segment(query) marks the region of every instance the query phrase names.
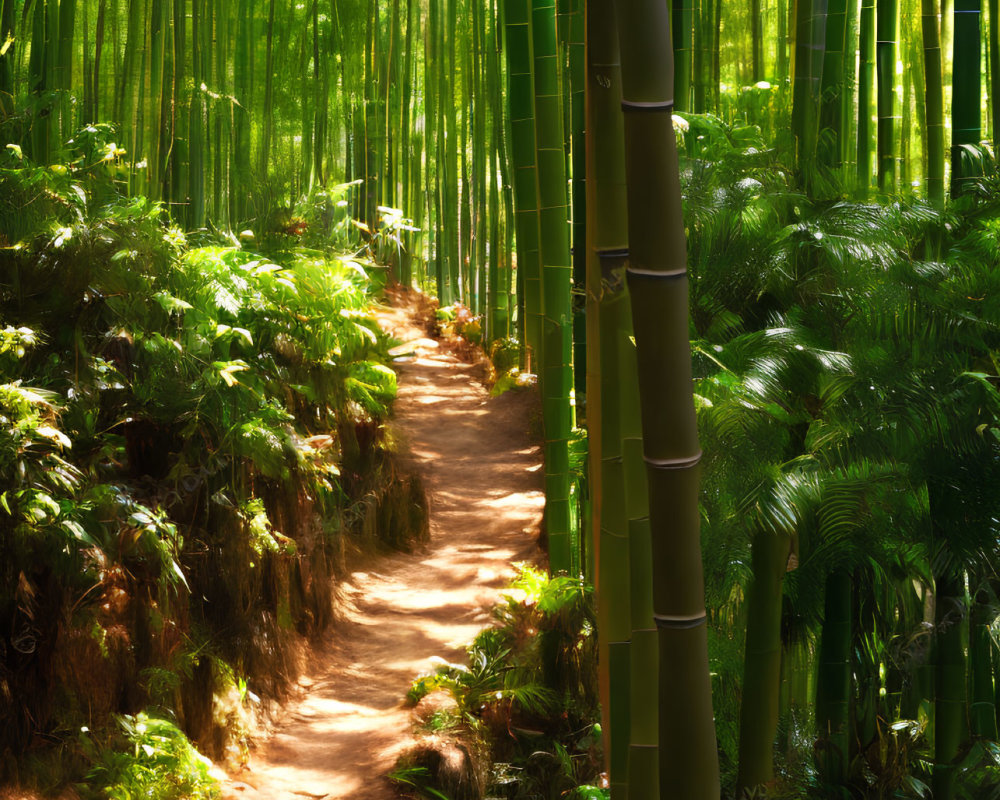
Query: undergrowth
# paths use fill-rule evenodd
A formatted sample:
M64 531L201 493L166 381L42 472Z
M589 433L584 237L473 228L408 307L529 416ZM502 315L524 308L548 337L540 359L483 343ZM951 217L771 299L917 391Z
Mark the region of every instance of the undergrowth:
M419 744L401 760L391 778L427 797L474 800L488 795L521 800L532 798L606 798L606 790L600 789L602 760L596 677L597 646L592 589L578 578L552 577L523 563L510 590L492 612L497 624L481 631L469 646L467 664L441 662L433 673L416 678L407 696L421 725Z
M186 737L211 757L242 761L255 716L268 699L280 698L298 667L302 638L315 635L332 621L331 577L343 568L347 552L383 542L400 548L426 533L426 506L419 480L401 471L385 445L384 426L397 385L386 354L390 343L368 312L375 271L371 247L344 252L316 237L303 247L312 215L298 217L268 235L181 232L158 204L120 194L115 163L121 156L110 126L90 126L68 144L60 164L37 166L12 147L0 153L0 436L0 721L0 780L51 786L79 779L109 797L208 797L201 758Z

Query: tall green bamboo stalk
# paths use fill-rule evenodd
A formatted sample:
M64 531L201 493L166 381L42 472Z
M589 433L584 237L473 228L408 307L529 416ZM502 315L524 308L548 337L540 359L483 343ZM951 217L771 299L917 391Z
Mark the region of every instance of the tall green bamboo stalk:
M525 309L524 336L531 364L540 356L542 332L542 303L537 180L536 175L534 69L531 23L531 15L524 0L504 0L508 95L513 173L518 271L523 277L523 292Z
M804 177L809 178L815 161L819 128L820 101L823 82L823 62L826 42L827 0L800 0L796 5L794 63L792 130L795 137L797 164Z
M921 15L925 73L925 133L927 145L926 179L928 200L938 206L942 206L944 199L944 115L942 57L939 26L939 0L921 0Z
M172 117L172 139L170 147L171 158L169 199L175 206L174 212L178 218L183 218L188 196L188 124L187 89L185 71L187 44L186 3L182 0L173 0L173 52L172 63L173 89L171 109Z
M981 173L978 161L968 150L968 146L978 146L981 138L981 0L954 0L953 90L952 99L951 195L957 196L962 194L967 184Z
M876 56L878 121L877 134L878 170L878 185L883 192L892 193L896 187L897 155L896 118L895 102L896 98L897 32L898 0L876 0L877 30Z
M778 84L783 87L789 76L788 37L788 0L777 0L777 24L776 57L775 74Z
M568 442L573 425L571 395L573 384L572 359L572 314L571 297L572 263L569 250L569 215L563 124L559 78L555 0L532 0L532 40L533 44L536 146L542 294L542 348L539 374L542 398L542 413L545 442L545 520L551 571L575 574L580 566L574 562L571 544L569 461Z
M52 58L50 42L49 17L46 0L35 0L32 16L30 56L28 66L28 89L36 100L39 113L32 119L29 155L38 163L47 163L49 155L51 119L46 105L46 94L50 86L48 62Z
M58 128L61 141L68 140L74 132L75 118L71 98L74 85L74 42L76 31L77 0L60 0L58 20L58 40L55 67L55 87L63 93L58 101Z
M743 701L740 710L740 736L737 790L741 794L768 784L774 779L774 743L778 722L781 663L781 617L783 584L790 550L790 542L787 536L773 531L760 529L755 532L751 548L752 577L747 596L747 622L744 657Z
M956 761L966 734L967 672L964 640L967 624L964 575L951 568L936 577L935 636L935 678L934 759L932 785L934 800L951 800L955 795Z
M571 165L572 256L573 266L573 344L574 392L578 401L586 397L586 326L583 301L586 282L586 202L585 179L586 168L585 139L585 21L583 0L571 0L568 25L568 74L570 86L569 106Z
M671 0L672 4L671 28L675 62L674 79L675 104L678 111L690 111L690 103L692 80L692 66L693 55L692 48L693 26L693 0Z
M587 76L586 93L587 223L587 418L591 493L593 498L591 535L593 542L597 604L600 672L599 677L606 764L614 799L627 797L630 732L630 686L629 643L631 632L630 595L623 590L629 580L628 537L623 522L626 516L623 480L620 395L615 335L613 296L621 296L622 275L627 257L627 208L624 157L624 134L621 113L621 70L615 12L610 0L592 0L585 5Z
M192 229L204 227L207 217L206 190L206 178L210 164L209 111L206 92L200 88L209 85L211 60L208 34L211 24L208 0L192 0L192 32L193 80L195 89L192 93L189 120L189 182L190 200L188 224Z
M834 167L839 167L843 161L842 140L845 136L846 106L843 96L846 88L845 72L848 36L847 14L848 0L830 0L827 13L825 52L822 73L820 100L820 125L829 138L823 143L825 147L821 155L823 162Z
M754 84L764 79L763 48L763 25L761 0L751 0L750 20L751 26L751 49L752 53L751 64L751 79Z
M861 0L859 44L858 93L857 153L857 170L859 189L866 193L872 183L873 169L873 143L871 122L872 116L872 91L875 75L875 0Z
M0 7L0 48L6 48L6 52L0 56L0 120L12 113L14 106L14 66L16 62L17 49L14 41L15 21L15 0L2 0Z
M838 786L844 784L848 775L849 735L849 719L851 688L850 660L852 637L852 591L850 570L836 568L828 574L825 584L824 613L818 658L815 704L817 733L816 764L821 780L827 785Z
M644 448L649 486L654 618L659 642L659 784L661 797L716 800L720 793L718 763L707 654L707 637L703 575L700 550L698 500L700 452L693 406L689 341L686 248L675 138L672 121L674 79L669 7L655 0L616 3L621 54L629 217L630 264L627 271L636 339Z

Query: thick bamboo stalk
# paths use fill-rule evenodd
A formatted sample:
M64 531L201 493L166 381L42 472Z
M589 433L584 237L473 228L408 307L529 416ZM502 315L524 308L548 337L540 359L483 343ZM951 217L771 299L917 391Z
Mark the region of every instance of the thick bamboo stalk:
M419 19L420 9L417 0L406 0L406 26L402 70L402 87L400 105L400 118L401 122L400 141L401 196L400 201L402 209L416 221L417 215L418 192L414 190L419 186L419 180L414 181L415 176L419 173L421 153L414 145L414 134L410 131L414 79L414 33ZM418 240L419 232L407 232L405 240L406 246L400 267L400 282L408 288L413 285L413 263L415 246Z
M265 47L265 64L264 113L262 121L261 144L258 156L258 170L261 175L266 174L274 126L274 116L272 112L273 101L274 69L274 37L276 5L275 0L268 0L268 10Z
M873 145L871 121L872 117L872 90L875 73L874 65L875 51L875 0L861 0L859 43L857 151L857 170L859 189L863 192L867 192L871 184L873 175Z
M827 132L828 137L824 142L825 148L821 154L822 162L833 167L839 167L842 161L842 152L841 141L845 132L845 123L843 95L845 91L845 68L848 36L847 15L848 0L830 0L827 17L825 50L820 97L820 126Z
M612 798L627 798L630 792L631 698L631 644L632 622L630 578L631 564L627 495L622 447L622 402L619 340L623 334L626 303L620 284L613 294L602 289L602 297L597 307L597 324L599 329L600 395L600 483L602 496L599 523L597 586L599 605L598 625L604 629L604 655L607 666L606 718L608 750L607 757ZM602 284L609 285L604 277L622 269L624 251L606 250L596 253Z
M528 351L529 365L533 365L540 355L541 341L541 282L535 141L535 111L531 17L524 0L504 0L508 93L515 213L518 273L523 285L524 311L524 340Z
M752 52L751 63L751 80L754 84L764 79L763 48L763 25L761 0L751 0L750 22L751 26L751 48Z
M788 40L789 36L788 29L788 0L778 0L777 5L776 59L775 74L778 84L783 87L789 76Z
M442 34L447 31L446 37L441 42L441 52L449 54L447 59L442 58L441 81L439 85L444 105L444 142L445 174L443 182L443 193L445 221L448 282L453 299L461 299L462 288L460 279L459 230L459 151L458 146L459 134L457 118L457 90L456 81L458 47L450 46L457 41L457 0L446 0L445 9L446 29L442 24Z
M927 146L926 179L928 201L940 207L944 202L944 138L942 54L939 27L939 0L921 0L922 37L924 56L925 78L925 122L924 127Z
M848 735L851 681L850 658L852 638L852 597L851 574L847 569L837 568L830 572L825 584L824 615L820 641L815 703L817 732L816 753L816 766L823 783L833 786L843 785L847 777L848 757Z
M173 48L172 69L173 75L172 116L172 141L170 146L171 160L170 176L171 180L169 199L174 205L174 213L178 219L183 219L183 205L187 202L188 194L188 115L185 67L187 37L186 32L186 3L182 0L173 0Z
M796 156L800 172L807 178L811 175L816 156L824 54L826 40L827 0L801 0L796 5L795 69L794 73L792 127L796 142Z
M167 9L164 0L153 0L150 12L150 120L151 128L147 150L148 154L149 178L148 185L151 196L155 199L162 199L165 150L164 126L166 85L164 79L165 56L167 43Z
M35 0L32 18L30 55L28 66L28 89L37 99L39 112L43 111L42 101L50 85L48 63L52 56L49 35L49 16L47 12L46 0ZM33 160L43 164L47 163L49 155L51 120L50 116L46 111L35 116L32 121L29 152Z
M532 31L536 125L536 146L542 292L542 349L539 375L542 398L542 413L545 442L545 520L551 571L575 574L579 566L574 561L571 548L570 497L568 442L573 424L570 393L573 385L572 362L572 319L571 296L572 264L569 249L569 213L561 103L562 97L559 81L555 5L554 0L532 0Z
M672 0L672 13L671 26L674 55L674 85L675 107L677 111L689 111L690 105L692 70L693 0Z
M230 104L220 108L216 107L214 124L213 217L217 225L224 225L232 222L231 207L232 192L230 167L231 163L229 148L234 110ZM226 96L229 92L228 69L230 6L214 4L215 24L215 83L221 96Z
M612 532L623 517L624 488L621 484L622 469L614 464L621 454L620 413L616 354L612 342L610 292L614 279L620 283L627 253L627 208L624 163L623 125L620 112L621 76L617 30L611 1L592 0L586 4L586 48L587 70L586 96L587 220L587 418L591 493L593 498L591 534L595 561L600 671L599 676L606 765L615 799L627 795L627 783L630 705L627 692L631 671L622 673L622 666L628 667L627 652L630 629L630 596L621 590L628 578L627 539Z
M935 638L935 680L934 757L932 787L934 800L951 800L955 796L956 760L966 733L966 660L963 629L967 628L967 620L964 577L961 573L948 572L936 577Z
M583 301L586 283L586 203L585 178L586 169L585 140L585 27L583 0L571 0L568 24L569 44L570 114L571 130L570 141L572 157L571 168L571 184L573 289L573 344L574 392L578 402L586 396L586 326Z
M77 0L60 0L59 5L58 39L56 61L55 87L63 92L58 102L60 139L66 141L73 135L75 122L72 105L70 101L74 85L74 44L76 29ZM5 40L0 36L0 44Z
M205 221L205 132L207 125L205 101L205 93L199 89L205 82L205 58L210 54L202 48L201 39L203 35L204 15L202 0L192 0L192 72L195 88L191 98L188 129L189 142L188 182L190 199L186 220L189 228L201 228Z
M695 23L693 44L692 87L692 110L696 113L707 113L707 99L710 95L711 71L711 57L710 48L713 26L712 21L713 3L708 0L700 0L697 5L695 13Z
M785 536L771 531L759 530L754 535L751 548L752 576L747 595L747 623L744 662L743 700L740 712L739 764L737 780L738 793L743 793L768 784L774 780L774 743L777 730L781 666L781 616L783 583L790 551L790 540Z
M2 0L0 7L0 47L8 45L5 53L0 56L0 119L8 115L13 111L14 89L14 68L17 49L13 41L15 24L15 0Z
M878 123L877 127L878 185L883 192L890 193L895 192L897 165L896 113L896 92L897 32L898 0L876 0L877 29L876 58Z
M661 797L717 800L720 791L717 753L708 664L704 587L699 538L698 467L700 457L692 394L686 251L678 166L672 120L674 78L669 7L655 0L616 3L621 50L629 217L630 263L627 273L635 328L644 447L649 485L654 591L653 607L659 642L659 780Z
M954 0L953 90L952 97L951 193L953 197L962 194L966 186L982 172L977 161L966 149L969 145L978 146L981 138L981 0Z

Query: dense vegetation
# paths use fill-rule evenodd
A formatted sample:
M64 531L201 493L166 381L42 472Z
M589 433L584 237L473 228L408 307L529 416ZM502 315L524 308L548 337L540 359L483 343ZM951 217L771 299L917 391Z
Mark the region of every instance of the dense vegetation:
M402 543L420 524L407 519L418 495L377 444L393 385L383 338L364 313L376 274L434 290L449 316L508 366L538 378L545 449L546 529L551 571L596 583L602 725L612 797L851 797L992 797L998 784L997 473L1000 439L997 186L992 143L1000 129L1000 10L975 0L754 0L750 3L409 0L208 3L204 0L1 0L0 5L0 305L3 429L0 561L0 711L14 722L0 731L0 771L17 777L40 752L113 785L142 780L143 764L115 763L108 731L90 720L122 714L119 737L137 754L154 719L171 759L201 773L179 730L218 751L221 721L240 718L257 694L279 697L293 636L321 629L329 615L328 579L358 526ZM503 653L517 675L533 657L488 633L472 649L473 665ZM472 731L483 728L457 668L445 674Z
M331 579L344 568L345 554L380 540L398 548L427 533L420 482L401 473L382 443L381 426L395 392L395 374L385 365L388 342L367 311L375 266L363 252L338 254L331 248L309 249L278 233L267 258L222 237L185 236L156 204L116 194L106 128L82 130L56 167L40 167L8 148L0 166L0 188L16 210L3 217L4 230L18 232L18 245L4 250L0 305L3 322L3 535L0 541L0 614L4 643L0 682L4 778L31 775L30 752L50 761L46 780L80 777L75 769L96 757L91 785L129 786L124 797L162 779L102 754L119 734L133 738L155 724L173 731L188 749L178 724L214 756L243 746L260 698L278 698L296 672L301 638L319 633L331 620ZM112 715L121 715L121 732L107 729ZM162 796L191 796L182 788Z

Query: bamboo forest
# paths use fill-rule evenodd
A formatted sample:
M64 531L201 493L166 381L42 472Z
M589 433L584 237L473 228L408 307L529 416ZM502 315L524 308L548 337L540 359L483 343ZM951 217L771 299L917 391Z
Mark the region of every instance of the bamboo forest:
M181 798L513 800L1000 800L1000 102L1000 1L941 0L0 0L0 800L177 800Z

